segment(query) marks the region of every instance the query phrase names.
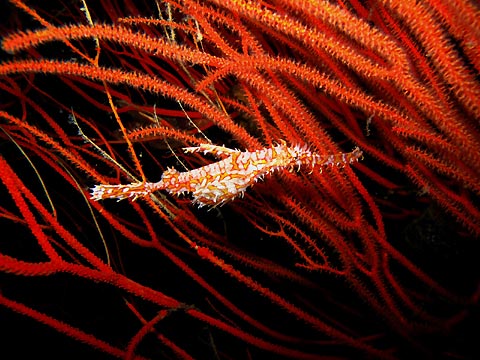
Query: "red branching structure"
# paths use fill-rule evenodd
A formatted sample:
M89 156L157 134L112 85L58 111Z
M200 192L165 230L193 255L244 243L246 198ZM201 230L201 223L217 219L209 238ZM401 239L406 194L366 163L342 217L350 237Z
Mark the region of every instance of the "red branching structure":
M3 231L0 244L2 327L22 320L21 345L35 343L33 336L51 327L61 340L47 340L48 353L61 353L65 335L79 342L78 349L123 358L402 358L407 354L435 358L470 358L475 346L468 328L478 307L480 278L478 268L478 240L480 233L480 10L475 1L459 0L310 1L105 1L69 4L60 2L26 3L14 0L6 8L10 18L2 23L2 60L0 67L1 182L0 219ZM184 153L180 149L207 143L251 150L272 146L279 141L305 146L320 155L348 152L358 146L365 156L362 162L318 171L286 172L269 176L245 193L245 197L209 210L192 205L190 199L158 191L135 201L91 201L88 189L97 184L123 184L157 180L169 166L189 170L213 162L207 155ZM27 332L36 322L41 330Z

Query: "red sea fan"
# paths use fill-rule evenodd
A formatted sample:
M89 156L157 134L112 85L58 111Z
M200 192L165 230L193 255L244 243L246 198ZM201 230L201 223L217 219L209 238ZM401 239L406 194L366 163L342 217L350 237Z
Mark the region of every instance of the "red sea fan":
M18 357L33 346L38 353L67 356L77 354L131 358L401 358L415 356L435 358L472 358L477 344L468 330L478 309L480 277L476 269L480 230L480 105L479 7L472 1L228 1L105 1L74 3L51 1L39 4L14 0L5 6L10 17L1 23L3 52L0 70L1 181L0 224L6 229L0 241L0 300L3 326L11 330L4 351L15 350ZM189 199L152 188L134 201L91 200L89 189L102 183L122 190L136 184L143 189L164 175L187 176L189 185L198 180L201 188L187 188L199 202L214 205L198 209ZM235 156L257 157L270 149L269 169L256 166L242 176L242 186L219 193L220 185L192 169L208 169L208 174L224 175L218 164L239 164ZM356 146L363 151L363 161L351 165L297 170L296 166L329 162L350 163L361 155ZM274 166L273 151L303 150L304 157L283 160ZM228 153L224 159L214 159L196 150L218 153L219 149ZM160 189L182 192L170 182ZM268 181L255 181L268 173Z

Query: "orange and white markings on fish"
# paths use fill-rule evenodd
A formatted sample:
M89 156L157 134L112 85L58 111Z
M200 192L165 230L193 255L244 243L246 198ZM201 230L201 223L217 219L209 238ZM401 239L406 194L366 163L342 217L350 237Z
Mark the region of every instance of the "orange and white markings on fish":
M311 151L305 146L296 145L289 148L284 140L280 144L254 151L244 151L208 144L203 144L197 147L188 147L183 149L187 153L201 152L205 154L210 153L221 160L187 172L180 172L173 168L169 168L164 172L160 181L155 183L147 182L141 182L124 185L97 185L92 189L91 198L95 200L114 198L119 200L127 198L137 199L158 190L165 190L171 194L179 195L191 192L194 202L200 206L208 205L213 206L221 205L237 197L242 197L247 188L271 173L284 170L291 171L307 166L313 170L315 166L341 166L355 162L362 158L362 151L357 147L352 152L329 155L320 155Z

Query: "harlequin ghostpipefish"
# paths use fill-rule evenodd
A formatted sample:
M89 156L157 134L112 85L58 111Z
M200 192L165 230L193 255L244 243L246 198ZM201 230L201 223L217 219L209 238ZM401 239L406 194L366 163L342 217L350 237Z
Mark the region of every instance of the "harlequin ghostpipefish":
M265 175L278 171L285 170L291 171L295 169L299 170L303 166L309 166L312 170L316 166L340 166L352 163L362 158L362 152L357 146L352 152L327 155L320 155L311 151L305 146L296 145L289 147L284 140L280 144L254 151L244 151L208 144L202 144L197 147L187 147L183 149L186 153L202 152L205 154L210 153L221 160L190 171L180 172L173 168L168 168L163 174L159 182L138 182L125 185L97 185L92 188L91 198L95 200L114 198L119 200L129 198L135 200L140 197L146 196L158 190L165 190L171 194L181 195L185 193L191 193L193 197L193 202L201 207L205 205L214 206L221 205L237 197L243 197L244 193L248 187L254 185L259 179L263 179Z

